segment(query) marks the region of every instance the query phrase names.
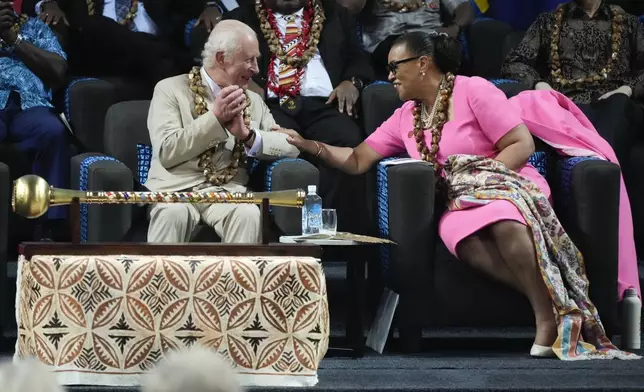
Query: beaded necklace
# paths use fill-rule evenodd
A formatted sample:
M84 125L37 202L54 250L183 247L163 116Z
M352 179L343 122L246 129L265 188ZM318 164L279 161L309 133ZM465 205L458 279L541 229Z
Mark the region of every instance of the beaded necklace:
M571 86L575 86L579 87L584 84L595 83L606 80L613 69L619 56L622 38L622 26L624 19L624 15L615 8L610 6L611 14L611 46L612 52L605 67L598 73L593 73L585 77L574 79L568 79L564 77L561 67L559 43L560 45L561 30L565 12L567 8L565 5L559 5L555 13L555 21L552 32L551 59L550 65L551 73L554 83L562 87Z
M432 164L434 168L438 171L441 166L437 159L437 155L444 125L448 120L449 100L452 94L454 86L455 77L452 73L448 73L442 77L432 111L428 113L427 109L422 102L416 101L413 111L414 121L414 128L411 134L416 140L417 148L422 160ZM424 133L424 129L430 129L432 137L431 147L427 146Z

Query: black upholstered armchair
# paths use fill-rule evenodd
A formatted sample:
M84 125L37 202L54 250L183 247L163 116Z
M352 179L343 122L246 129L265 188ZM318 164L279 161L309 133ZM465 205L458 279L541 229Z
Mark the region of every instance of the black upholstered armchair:
M150 140L146 122L150 101L130 101L115 104L107 112L105 119L104 154L96 153L84 153L72 158L72 188L85 191L117 191L146 190L143 184L147 178L151 154ZM133 205L81 205L81 240L85 242L112 242L130 240L146 242L148 218L147 208ZM249 186L253 189L272 191L298 188L305 189L309 185L318 183L318 171L313 165L301 159L284 159L269 163L254 165ZM301 213L299 209L279 207L272 207L272 219L277 233L296 235L301 234ZM193 240L212 242L219 240L212 229L199 225L193 234Z
M396 321L404 350L415 351L419 349L422 329L436 327L530 327L535 324L528 301L518 294L491 281L451 255L437 235L437 223L445 207L445 201L437 199L434 188L435 176L433 168L422 162L388 166L382 161L378 168L378 212L381 235L394 241L398 245L382 249L382 263L387 286L400 295ZM546 176L553 192L555 209L563 225L585 257L586 268L590 283L591 298L597 306L608 334L615 330L617 314L617 239L620 170L617 166L609 162L586 158L562 158L542 144L537 144L537 150L530 162ZM402 103L391 85L380 84L367 87L363 95L363 104L366 131L370 134Z

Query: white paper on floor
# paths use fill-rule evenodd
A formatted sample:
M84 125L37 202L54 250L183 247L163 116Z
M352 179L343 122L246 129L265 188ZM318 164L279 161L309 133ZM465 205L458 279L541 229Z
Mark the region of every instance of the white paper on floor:
M385 287L375 318L367 335L366 346L381 354L384 350L385 345L389 335L395 311L399 302L399 295Z

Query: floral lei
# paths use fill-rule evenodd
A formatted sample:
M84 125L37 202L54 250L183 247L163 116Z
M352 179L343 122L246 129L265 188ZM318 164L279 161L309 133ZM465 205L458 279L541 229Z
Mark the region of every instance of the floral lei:
M199 155L198 167L204 170L204 175L209 183L216 186L223 185L231 181L238 173L238 169L241 162L244 157L244 144L239 140L235 140L235 145L233 149L231 163L229 166L218 171L212 161L212 156L214 149L209 149ZM189 87L194 96L195 108L196 115L200 116L208 112L206 105L206 88L203 84L199 67L193 67L188 75L189 81ZM246 106L243 112L243 118L245 126L250 127L250 98L246 93Z
M427 109L423 103L416 101L413 111L414 123L414 128L409 137L415 137L417 148L422 160L432 164L437 172L441 166L438 161L437 155L444 125L448 120L449 100L453 91L455 76L448 72L442 79L438 90L436 99L431 114L427 114ZM424 133L424 129L430 129L432 136L431 147L427 146Z
M298 96L300 92L302 79L307 64L317 52L322 29L325 19L325 14L322 5L316 0L308 0L304 10L301 38L297 44L294 55L289 56L283 47L284 38L277 25L273 11L265 7L262 0L256 0L255 8L260 22L260 28L269 47L272 57L268 69L268 81L267 88L279 97L286 96ZM280 86L278 76L275 71L275 63L278 59L283 64L287 64L297 69L295 83L288 87Z
M119 21L120 24L129 26L133 21L137 14L138 10L139 0L132 0L129 11L126 16L123 20ZM88 7L88 14L91 16L95 15L96 9L95 4L95 0L85 0Z
M551 75L555 83L563 87L568 86L579 86L586 83L594 83L608 79L608 77L612 70L619 56L622 38L622 26L624 19L624 15L615 8L610 6L611 14L611 44L612 52L605 67L599 73L594 73L582 78L572 79L566 79L563 75L561 68L561 64L559 51L559 47L561 32L566 6L563 4L558 6L555 15L555 21L552 33L551 56Z

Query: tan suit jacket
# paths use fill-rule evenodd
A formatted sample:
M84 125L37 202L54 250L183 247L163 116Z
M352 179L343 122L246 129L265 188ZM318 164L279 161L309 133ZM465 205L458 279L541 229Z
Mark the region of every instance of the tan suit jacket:
M160 81L155 88L148 117L148 125L153 153L146 187L152 191L175 191L186 190L205 183L205 178L202 169L198 168L198 156L208 149L216 147L211 160L219 171L231 163L234 138L219 122L211 110L199 117L195 114L193 93L189 89L188 75L184 74ZM297 157L299 153L298 149L288 143L285 134L270 131L275 122L268 108L259 95L247 90L251 103L251 126L262 137L262 148L256 153L256 158L266 160L276 160L283 157ZM245 166L241 164L238 175L230 182L221 187L226 190L232 192L245 190L248 178ZM211 90L207 88L206 100L208 109L212 109L214 102Z

